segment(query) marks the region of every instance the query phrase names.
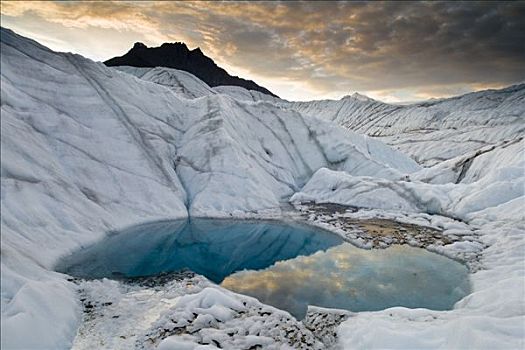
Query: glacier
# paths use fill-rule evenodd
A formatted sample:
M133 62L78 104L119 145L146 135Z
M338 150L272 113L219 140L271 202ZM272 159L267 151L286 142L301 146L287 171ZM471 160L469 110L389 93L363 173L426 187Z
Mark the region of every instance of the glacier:
M365 99L354 96L348 96L337 101L292 102L292 107L306 115L314 115L324 119L331 120L337 124L353 130L359 133L376 137L413 158L423 165L432 166L486 146L496 145L506 141L510 141L523 136L525 129L523 122L525 91L525 83L498 90L489 90L472 93L452 98L418 103L410 105L392 105L369 99Z
M2 348L70 348L82 319L75 285L53 269L59 259L100 240L109 232L150 221L194 217L280 218L290 205L307 201L350 205L382 215L441 218L466 226L481 239L480 269L472 273L473 292L446 312L400 308L353 314L337 328L339 346L345 348L473 348L519 348L525 346L524 219L525 157L525 85L479 92L455 98L396 107L355 94L336 101L291 102L238 87L222 86L211 88L188 72L165 68L108 67L75 54L54 52L3 27L1 31L1 266ZM186 299L198 306L211 297L226 310L232 307L234 294L204 283L205 289ZM159 344L165 347L182 342L171 337ZM451 255L470 248L456 244ZM173 310L184 313L193 312L179 305ZM182 340L191 349L191 339Z

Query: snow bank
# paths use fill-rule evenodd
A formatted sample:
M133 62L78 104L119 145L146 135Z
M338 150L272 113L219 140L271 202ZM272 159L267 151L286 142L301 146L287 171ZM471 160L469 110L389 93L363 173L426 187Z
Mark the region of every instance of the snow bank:
M300 322L296 320L286 312L260 303L257 299L233 293L219 287L208 287L197 293L181 297L175 307L167 310L137 342L147 348L168 349L178 349L186 347L190 349L200 349L196 344L209 344L207 348L244 349L254 348L275 349L320 349L324 348L323 344Z
M409 176L404 180L379 179L374 177L355 176L345 172L333 171L325 168L318 170L300 192L295 193L291 198L291 202L300 202L335 203L359 207L401 211L402 212L420 212L443 215L462 220L469 221L476 217L474 213L482 211L486 214L491 210L504 213L501 209L509 203L516 214L515 218L523 220L524 216L517 212L525 207L525 142L520 140L507 147L500 148L471 159L468 168L464 170L461 183L430 184L418 181L408 181L412 177L427 177L430 169L424 169ZM442 169L438 174L443 174Z
M17 292L6 307L2 309L1 331L2 335L2 349L55 349L64 348L67 344L64 339L71 341L76 332L80 310L76 301L77 297L74 292L60 281L50 279L42 281L28 279ZM13 276L4 276L4 273L11 275L10 271L2 270L2 284ZM5 292L11 291L6 288Z

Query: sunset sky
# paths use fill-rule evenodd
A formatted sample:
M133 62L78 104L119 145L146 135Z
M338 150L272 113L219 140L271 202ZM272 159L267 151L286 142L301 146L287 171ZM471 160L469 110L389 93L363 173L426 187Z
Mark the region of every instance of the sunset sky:
M435 97L444 97L487 88L497 88L525 81L525 2L314 2L150 2L41 2L1 1L1 25L34 39L54 50L75 52L95 60L104 60L124 54L138 40L149 46L158 46L164 42L184 41L191 48L200 47L203 52L232 74L253 80L280 96L292 100L305 100L325 98L338 98L356 91L387 102L413 101Z

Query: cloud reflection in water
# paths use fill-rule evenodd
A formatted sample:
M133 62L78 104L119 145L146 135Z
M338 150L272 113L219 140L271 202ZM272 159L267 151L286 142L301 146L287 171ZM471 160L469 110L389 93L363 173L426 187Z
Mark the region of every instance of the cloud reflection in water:
M469 292L468 272L466 266L442 256L421 249L404 246L394 246L384 250L363 250L346 243L322 252L318 252L310 256L301 256L294 259L279 262L266 269L258 271L241 271L227 277L221 285L231 290L253 296L266 303L287 310L295 316L300 318L304 317L307 305L346 309L353 311L373 311L395 306L403 306L413 308L421 307L437 310L451 309L455 303Z

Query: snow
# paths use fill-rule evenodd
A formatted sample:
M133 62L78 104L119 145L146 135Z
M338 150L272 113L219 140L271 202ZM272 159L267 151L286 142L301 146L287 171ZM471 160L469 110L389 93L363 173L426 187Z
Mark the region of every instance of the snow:
M191 99L215 94L216 92L204 82L187 72L179 70L164 67L148 68L144 68L125 66L117 66L115 69L135 76L143 80L152 82L164 86L168 87L177 93L177 95L186 98Z
M176 336L171 336L166 338L158 345L157 349L160 350L200 350L213 349L217 349L217 347L209 345L199 345L194 342L190 341L186 341L178 340Z
M387 217L444 228L445 234L466 239L427 248L451 256L480 255L480 267L471 274L473 292L448 312L400 308L352 314L337 330L340 347L351 348L524 348L525 333L525 263L525 141L525 85L473 93L450 99L405 106L393 106L356 95L334 101L289 102L237 87L210 87L189 73L165 68L111 68L70 53L57 53L3 28L1 32L1 244L1 348L70 348L82 318L76 285L52 270L58 259L103 238L112 231L144 222L193 216L222 217L279 217L287 201L329 202L368 208L357 212L355 217ZM289 346L280 328L271 322L281 319L319 347L323 346L313 333L283 312L210 284L207 288L176 295L177 304L136 324L155 333L175 316L191 313L191 326L203 326L196 335L159 336L155 344L162 348L207 349L215 345L199 346L196 342L222 335L232 327L244 335L225 340L230 347L260 344L283 349ZM274 317L257 314L258 307L267 308ZM248 307L249 319L238 319L243 307ZM127 301L147 297L139 290ZM104 281L100 293L115 289Z
M188 274L187 278L176 277L164 286L156 285L148 288L148 283L141 283L137 281L130 283L105 279L81 281L78 286L80 297L83 303L84 309L83 321L78 331L78 335L72 345L72 349L80 350L97 348L101 347L110 349L135 347L136 338L152 325L165 310L176 305L181 296L187 293L196 293L209 283L203 279L192 278Z
M246 349L253 347L261 347L265 349L322 349L323 345L304 324L296 320L286 312L260 303L257 299L236 294L216 286L209 286L196 293L181 297L175 306L169 309L158 319L137 343L144 344L146 349L153 348L179 349L176 347L189 342L203 344L210 344L211 348Z
M511 202L513 208L524 208L525 192L525 140L520 140L510 146L495 149L473 158L460 183L432 184L420 181L392 180L366 176L357 176L344 172L322 168L316 172L305 186L291 197L291 202L301 202L336 203L358 207L397 210L403 212L421 212L446 216L469 222L474 218L476 212L494 210ZM409 178L425 178L434 170L426 168L420 171L423 175L417 172L410 175ZM520 220L524 220L523 214L514 216Z
M356 92L339 100L325 100L301 102L292 102L284 100L255 91L251 91L235 86L221 86L212 88L213 92L230 96L240 101L266 101L282 108L297 111L304 115L332 121L350 130L377 138L410 156L422 165L431 166L487 148L513 141L522 136L525 130L523 119L525 112L525 83L503 89L482 91L451 98L434 100L406 105L394 105L378 101ZM203 96L198 93L192 92L192 96ZM202 93L210 94L201 88ZM165 68L154 68L159 69L170 70Z
M309 321L304 323L296 320L286 312L263 304L255 299L228 291L210 282L203 277L189 273L165 275L161 278L151 277L140 280L114 281L108 280L81 281L79 285L80 293L85 308L84 319L72 348L76 349L111 348L125 348L150 349L157 348L177 349L184 347L200 349L211 348L249 348L253 346L262 346L269 349L318 349L323 348L318 338L325 337L327 342L334 343L333 332L346 313L339 312L333 315L330 311L316 308L309 310ZM327 328L317 327L318 335L314 335L310 325L316 324L323 326L327 317L331 320Z
M483 147L522 137L525 127L523 120L525 113L525 83L503 89L481 91L452 98L404 106L392 105L373 100L349 97L338 100L326 100L306 102L282 102L283 105L307 115L313 115L336 123L359 133L376 137L413 158L425 166L435 165L445 160L451 159L479 149Z
M247 90L241 87L235 86L217 86L212 88L216 92L221 94L228 95L240 101L248 101L252 102L263 101L271 102L277 104L286 101L279 98L256 91L252 90Z
M16 349L63 348L63 339L64 333L70 337L75 334L79 310L75 302L75 294L62 283L55 281L29 281L23 284L9 304L7 308L2 310L2 348ZM10 278L2 272L2 288L5 279ZM50 326L50 320L60 320L60 322ZM28 331L32 336L28 337Z

